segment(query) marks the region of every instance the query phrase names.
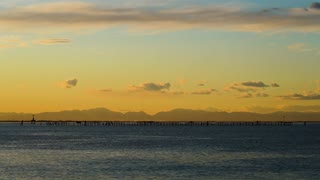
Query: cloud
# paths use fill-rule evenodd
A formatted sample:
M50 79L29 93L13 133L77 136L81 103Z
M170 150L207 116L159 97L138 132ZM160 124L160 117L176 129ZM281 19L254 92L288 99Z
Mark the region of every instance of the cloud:
M144 83L137 86L135 85L129 86L129 91L147 91L160 92L164 90L169 90L171 86L171 84L169 83L160 83L146 82L148 83Z
M164 89L168 89L166 90L170 89L171 85L170 83L162 83L158 84L154 83L144 83L143 85L143 89L147 91L159 91Z
M245 92L249 93L250 92L256 92L264 89L270 87L280 87L280 85L276 83L273 83L269 85L261 81L249 81L245 82L239 82L233 83L229 85L228 85L223 89L226 91L230 91Z
M101 4L97 4L80 2L56 2L54 3L35 4L35 5L10 8L4 8L0 10L0 30L5 31L38 31L42 29L55 31L60 30L88 29L105 28L116 26L125 26L137 29L175 30L182 29L196 29L194 28L235 31L258 32L272 31L317 32L320 30L319 7L319 3L313 3L310 8L300 8L282 9L276 8L270 9L252 10L236 7L216 5L197 6L193 6L181 8L167 8L171 6L166 6L161 8L121 7L106 6Z
M247 93L243 94L237 98L251 98L255 97L260 98L264 98L269 97L269 94L263 93L256 93L254 94L250 93Z
M240 83L244 86L255 87L261 88L262 87L269 87L269 85L267 85L261 81L249 81L248 82L244 82Z
M230 91L234 90L240 92L251 92L249 91L253 92L257 91L257 89L245 87L244 86L240 86L236 84L232 84L232 85L227 86L223 89L226 91Z
M78 83L78 81L75 77L74 79L67 80L62 83L62 87L67 88L69 88L76 87Z
M0 49L19 48L17 47L27 47L28 45L28 43L20 38L21 37L15 36L3 36L1 37L0 38Z
M292 94L285 95L281 96L277 96L279 97L286 100L320 100L320 94L312 93L301 94L297 93L294 93Z
M46 39L36 40L35 43L42 45L48 45L63 44L70 43L71 41L70 39L58 38L48 38L50 39Z
M224 88L226 91L230 91L234 90L240 92L255 92L261 89L266 88L271 86L269 85L268 85L261 81L249 81L245 82L239 82L233 83L229 85ZM273 83L274 85L277 83Z
M190 94L197 95L208 95L213 94L211 93L218 91L215 89L205 89L201 90L194 91Z
M1 37L0 38L0 49L3 48L1 49L15 48L30 47L29 45L33 43L35 44L46 45L62 44L69 43L72 41L68 39L58 38L43 39L30 41L26 41L22 39L18 36L3 36Z

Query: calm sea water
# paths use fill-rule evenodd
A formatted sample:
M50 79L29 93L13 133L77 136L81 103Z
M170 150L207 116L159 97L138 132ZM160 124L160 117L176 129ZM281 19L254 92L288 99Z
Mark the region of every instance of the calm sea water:
M248 126L220 127L211 126L207 127L179 127L175 126L133 127L75 126L19 126L19 124L2 124L0 126L0 179L259 179L320 179L320 125L310 125L306 126L298 125L293 126L253 127Z

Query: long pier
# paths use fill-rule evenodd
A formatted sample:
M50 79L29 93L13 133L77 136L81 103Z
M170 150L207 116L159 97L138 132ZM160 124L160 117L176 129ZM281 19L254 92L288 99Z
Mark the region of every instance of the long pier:
M301 121L297 122L281 121L257 121L253 122L251 121L245 122L231 121L233 122L207 121L13 121L16 122L20 122L20 126L27 125L31 125L54 126L283 126L302 125L306 125L309 123L320 123L320 122L313 122ZM6 122L12 122L11 120Z

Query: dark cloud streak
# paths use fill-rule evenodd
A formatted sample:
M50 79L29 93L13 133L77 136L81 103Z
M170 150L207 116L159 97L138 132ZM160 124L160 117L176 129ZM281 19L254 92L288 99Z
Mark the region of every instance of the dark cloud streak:
M244 86L255 87L261 88L264 87L269 87L269 85L267 85L261 81L249 81L247 82L240 83Z
M111 26L132 26L136 28L147 29L163 29L168 30L197 28L216 29L222 29L234 31L251 31L255 32L268 31L311 31L318 32L320 28L319 12L310 11L306 11L302 8L290 9L272 9L263 11L264 13L231 7L213 6L215 5L205 7L199 6L186 8L164 9L121 8L110 8L97 5L99 4L79 3L75 6L71 1L70 3L55 3L38 5L8 9L2 9L0 12L0 24L7 29L12 29L21 30L47 27L62 28L105 28ZM319 3L313 3L310 9L319 9ZM23 29L19 29L16 27L23 27Z
M320 94L308 94L304 95L304 94L295 93L293 94L292 94L280 96L279 97L284 99L287 100L320 100Z

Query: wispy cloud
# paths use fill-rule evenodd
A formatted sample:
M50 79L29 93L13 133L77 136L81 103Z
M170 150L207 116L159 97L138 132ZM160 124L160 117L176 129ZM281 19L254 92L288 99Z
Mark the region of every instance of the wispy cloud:
M277 8L269 9L263 9L256 11L246 9L227 6L207 5L209 6L195 6L184 8L155 8L151 9L135 7L134 8L122 7L114 8L105 6L98 4L79 2L59 2L57 3L48 3L21 7L2 9L0 12L0 23L2 31L20 31L44 29L49 30L53 28L56 30L79 28L106 28L112 26L127 26L139 29L156 29L169 30L199 28L210 29L216 29L234 31L248 31L252 32L275 31L317 32L320 30L320 24L318 3L312 4L310 8L304 8L282 9Z
M279 97L286 100L320 100L320 94L316 93L306 93L304 94L295 93L286 95L279 96Z
M239 98L251 98L255 97L260 98L264 98L269 97L269 94L265 93L255 93L255 94L247 92L248 93L245 93L239 96Z
M255 88L251 88L244 86L242 86L236 83L229 85L224 88L225 91L231 91L246 92L251 92L249 91L253 92L258 90Z
M1 36L0 39L0 49L19 48L32 47L32 44L46 45L50 45L61 44L71 43L71 41L70 39L62 38L51 38L35 40L25 40L18 36Z
M28 46L28 42L25 42L27 41L21 39L20 37L16 36L4 36L0 37L0 49L17 48L26 47Z
M249 81L245 82L239 82L233 83L229 85L224 88L226 91L230 91L247 92L255 92L262 89L270 87L280 87L280 85L276 83L271 83L273 84L269 85L261 81Z
M265 93L256 93L256 97L269 97L269 94Z
M148 91L157 92L161 92L165 90L169 90L171 86L171 84L169 83L159 83L149 82L145 82L147 83L143 83L139 85L132 85L128 87L128 90L131 91Z
M202 90L197 90L192 92L191 94L196 95L210 95L218 90L214 89L200 89Z
M62 38L51 38L47 39L42 39L33 41L37 44L44 45L50 45L63 44L70 43L71 41L70 39Z

